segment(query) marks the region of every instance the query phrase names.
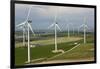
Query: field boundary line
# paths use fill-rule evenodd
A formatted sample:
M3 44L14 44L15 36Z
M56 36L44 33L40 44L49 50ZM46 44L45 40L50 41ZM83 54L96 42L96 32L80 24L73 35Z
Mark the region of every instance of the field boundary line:
M48 61L48 59L52 59L56 57L64 54L69 52L79 46L81 45L79 44L66 51L64 53L58 54L52 57L47 59Z

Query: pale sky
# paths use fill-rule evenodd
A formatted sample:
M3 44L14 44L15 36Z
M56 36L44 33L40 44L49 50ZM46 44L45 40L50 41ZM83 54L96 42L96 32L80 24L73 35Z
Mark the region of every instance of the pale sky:
M66 30L66 25L70 23L72 23L74 26L75 30L77 30L77 26L78 27L82 24L84 23L84 18L86 18L86 23L89 28L89 30L93 30L94 28L94 8L90 8L74 7L70 7L64 6L66 7L62 6L55 6L39 5L34 5L20 4L16 4L15 7L15 25L17 25L21 23L22 22L24 22L27 16L29 8L31 7L29 6L32 6L31 13L30 11L29 19L32 20L32 28L35 29L43 29L43 30L48 28L48 26L50 26L53 22L54 24L54 16L57 15L57 20L55 21L57 21L59 26L62 30ZM70 30L72 30L71 26L72 27L71 25L70 25Z

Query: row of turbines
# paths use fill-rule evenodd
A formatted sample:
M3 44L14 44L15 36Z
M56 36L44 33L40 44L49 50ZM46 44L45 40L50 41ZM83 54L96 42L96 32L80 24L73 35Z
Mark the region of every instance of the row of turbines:
M27 16L25 20L26 21L24 21L16 26L17 27L19 27L23 29L23 45L25 45L25 32L27 32L28 36L27 34L28 40L28 64L31 60L30 59L30 30L34 35L35 37L35 34L33 30L31 25L32 21L28 19L30 18L29 17L32 6L29 8L29 10ZM57 47L57 30L58 28L61 32L61 28L58 26L57 17L57 11L54 18L54 22L47 28L49 29L53 27L54 27L55 39L55 49L52 51L55 53L59 52L58 48ZM84 45L86 42L86 30L88 27L86 24L86 19L84 23L85 24L83 24L78 28L78 33L79 31L79 29L82 28L83 28L84 32ZM68 38L70 35L69 25L72 25L73 26L73 24L67 24ZM74 33L74 27L71 28L73 28L73 35Z

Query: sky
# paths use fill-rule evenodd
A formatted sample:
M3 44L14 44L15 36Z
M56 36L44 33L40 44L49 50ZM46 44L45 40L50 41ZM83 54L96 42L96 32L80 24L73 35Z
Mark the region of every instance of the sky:
M28 13L30 7L32 6L29 17L29 20L32 20L32 24L31 25L34 31L35 30L47 30L50 25L55 22L55 18L53 17L57 16L56 21L61 29L63 30L67 30L67 24L69 24L69 27L71 31L73 26L76 31L78 27L85 23L86 23L86 24L88 27L87 31L93 31L94 27L94 8L90 8L76 7L60 6L51 6L47 5L49 6L45 5L36 5L20 4L15 4L15 25L17 25L25 21L27 17ZM54 27L50 28L53 29L54 29ZM83 30L83 28L79 29L82 30Z

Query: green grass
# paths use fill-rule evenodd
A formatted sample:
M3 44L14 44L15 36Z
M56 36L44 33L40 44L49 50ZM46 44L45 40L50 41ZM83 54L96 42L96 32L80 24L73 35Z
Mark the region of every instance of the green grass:
M70 42L77 41L83 39L80 37L75 38L77 37L71 37L69 38L65 36L66 37L58 37L57 39L57 43L61 43ZM29 43L36 44L45 45L49 45L54 44L54 37L51 38L42 40L38 40L32 41ZM22 42L18 43L16 43L16 47L21 46L22 46Z
M49 58L57 54L60 54L58 53L52 53L52 50L54 50L54 44L51 45L43 46L32 48L31 49L31 60L39 58ZM25 61L27 61L27 48L19 47L15 49L15 61L16 59L15 63L16 65L25 64ZM58 49L64 49L62 50L66 51L72 48L74 45L70 45L70 43L62 43L58 44ZM72 43L72 42L71 41L71 43Z
M75 60L79 59L77 60L82 59L80 60L84 59L82 60L87 59L95 58L94 57L94 50L90 50L94 48L93 44L89 43L88 44L84 44L86 45L82 44L78 47L69 52L65 53L60 56L55 57L55 58L49 60L65 60L63 59L70 60Z
M90 50L94 48L93 40L94 42L94 40L92 35L88 35L87 38L87 43L85 44L83 44L83 38L82 40L83 36L79 37L82 39L78 40L74 40L76 38L77 39L77 37L74 37L74 39L69 39L65 37L67 39L61 39L63 38L57 40L64 41L65 42L60 42L58 41L58 49L64 49L62 50L66 51L70 49L76 45L74 43L76 42L82 44L80 46L71 51L60 56L56 57L52 59L49 60L61 60L65 59L69 60L74 59L84 59L93 58L94 56L94 50ZM60 53L52 53L52 50L54 50L54 43L49 43L52 41L48 41L48 44L45 39L44 41L43 39L44 46L38 46L34 48L31 48L31 60L42 58L46 58L43 60L42 61L48 61L48 58L50 58ZM25 47L16 47L15 50L15 64L18 65L24 65L27 60L27 47L23 48ZM19 46L23 44L22 43L18 43L15 45ZM37 41L39 42L43 41L41 40L42 41ZM39 62L40 62L40 61L36 61ZM54 42L53 40L52 42ZM34 61L33 63L35 63Z
M94 50L91 49L94 49L94 39L92 35L88 35L87 38L87 43L85 44L83 43L83 39L76 41L81 44L80 46L67 53L64 53L63 55L55 57L55 58L49 60L63 60L64 59L69 60L73 60L82 59L80 60L85 59L92 59L90 58L94 59ZM74 42L70 43L72 42L69 43L72 44Z

